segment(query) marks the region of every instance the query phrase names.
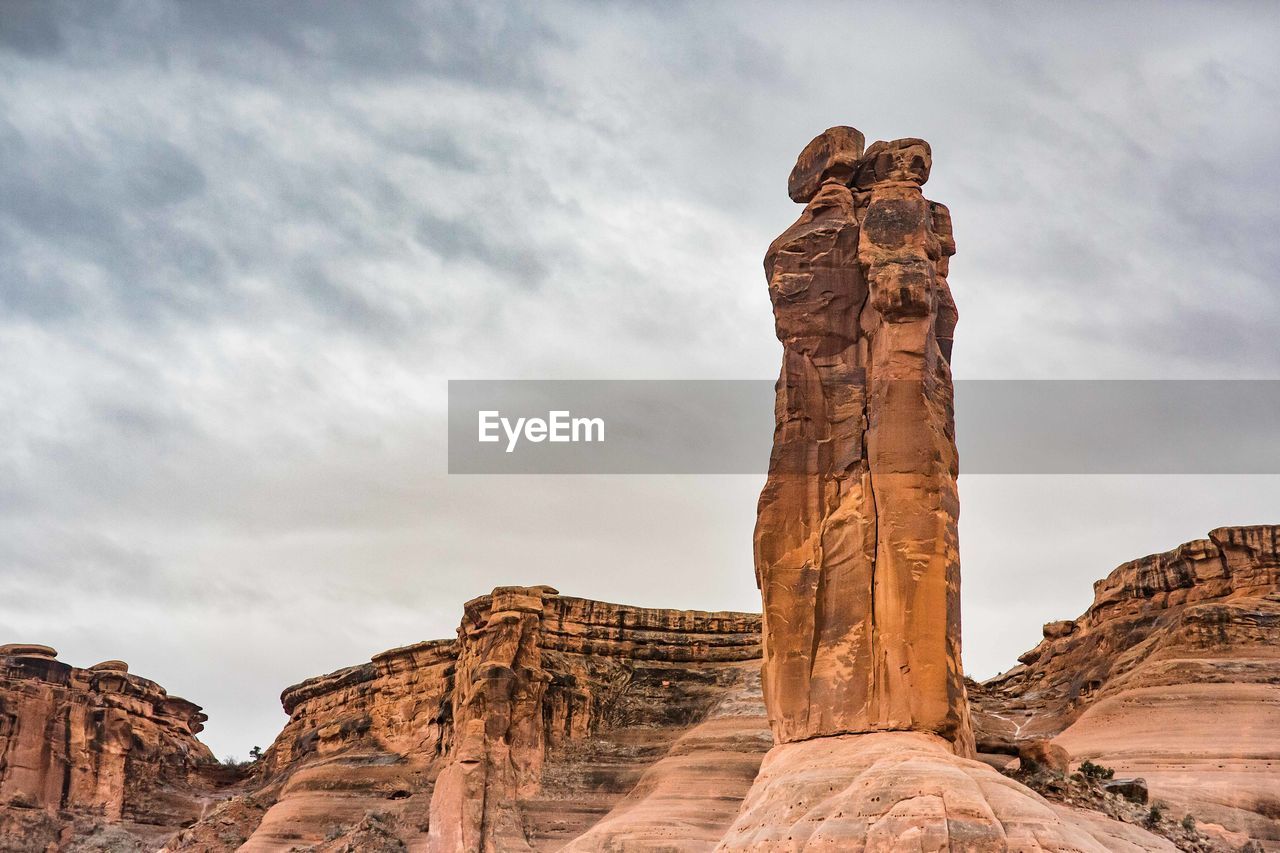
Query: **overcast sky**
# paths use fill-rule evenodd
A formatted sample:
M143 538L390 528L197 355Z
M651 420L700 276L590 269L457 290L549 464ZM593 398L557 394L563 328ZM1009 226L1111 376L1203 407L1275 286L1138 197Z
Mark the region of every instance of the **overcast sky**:
M761 477L451 477L445 474L445 381L450 378L772 378L781 359L760 264L766 245L800 213L784 189L796 153L824 127L852 123L871 139L921 136L933 143L934 171L925 193L951 206L959 246L950 281L962 314L954 360L960 378L1280 378L1278 7L1259 4L892 4L604 3L0 2L0 641L48 642L78 666L118 657L211 714L206 740L220 756L267 744L285 722L276 697L285 686L411 641L453 635L463 601L502 583L550 583L565 593L654 606L758 609L749 542ZM1232 524L1280 522L1276 477L962 477L966 663L973 675L992 676L1038 640L1041 622L1078 615L1113 565Z

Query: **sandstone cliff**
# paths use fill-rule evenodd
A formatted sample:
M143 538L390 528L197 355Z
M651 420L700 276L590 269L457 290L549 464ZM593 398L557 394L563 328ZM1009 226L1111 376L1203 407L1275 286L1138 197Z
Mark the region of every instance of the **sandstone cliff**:
M1163 851L1236 849L1248 834L1279 850L1280 562L1276 528L1224 528L1174 551L1125 564L1096 586L1094 603L1080 619L1046 624L1043 642L1000 679L966 687L960 661L958 493L950 366L957 314L947 277L955 247L949 211L922 195L932 164L930 145L914 137L864 146L861 132L837 126L804 148L789 179L788 194L806 208L767 251L765 269L783 354L768 480L761 495L754 545L764 615L644 609L562 596L549 586L502 587L466 603L456 638L413 644L290 688L281 697L290 722L246 780L220 769L198 740L200 710L112 661L80 671L41 646L0 646L0 844L12 851L104 850L497 853L862 851ZM1143 787L1130 780L1123 795L1064 774L1087 758L1146 778L1157 797L1199 819L1177 828L1127 802ZM1013 754L1026 759L1019 778L997 772ZM1041 794L1029 787L1032 763L1045 769Z
M198 706L168 694L158 684L132 674L122 661L107 661L83 670L58 660L53 648L28 644L0 645L0 850L41 850L60 841L104 835L129 844L132 838L156 842L199 817L216 787L234 780L197 738L205 718Z
M1094 586L1095 600L1079 619L1048 623L1041 644L1020 657L1020 666L986 683L974 696L980 750L998 753L1015 752L1017 742L1050 737L1077 762L1086 760L1112 767L1121 775L1145 777L1153 797L1167 803L1171 811L1239 831L1280 847L1280 617L1280 526L1221 528L1171 551L1124 563Z
M281 696L291 719L262 761L253 791L179 834L169 850L383 849L482 850L603 850L625 838L636 849L708 850L730 824L770 742L759 697L759 616L748 614L643 609L561 596L549 587L503 587L465 604L457 639L423 643L379 654L370 662L301 683Z
M495 849L587 851L709 851L724 839L743 849L778 849L778 804L748 792L772 740L759 690L759 616L632 608L568 597L539 587L498 590L466 604L458 638L416 644L376 655L371 661L289 687L281 697L290 720L246 784L235 786L195 737L204 721L199 709L112 663L84 670L59 662L43 647L4 646L0 704L1 850L44 851L84 843L155 850L177 830L167 849L194 851L428 851L432 797L439 777L464 760L455 710L477 693L475 674L492 671L498 643L486 631L522 638L520 684L541 686L538 710L523 687L494 714L472 705L472 719L497 719L507 732L538 732L508 741L513 781L528 773L503 830ZM1079 620L1049 623L1046 641L1015 670L970 691L980 748L1010 755L1035 739L1055 736L1075 765L1087 758L1148 780L1154 797L1168 802L1172 827L1188 812L1200 821L1205 839L1221 824L1222 849L1237 849L1248 831L1261 841L1273 836L1280 763L1275 756L1276 648L1280 646L1278 528L1226 528L1171 552L1126 563L1097 585L1097 600ZM1001 820L1008 850L1019 836L1063 835L1080 849L1170 849L1141 828L1028 794L989 768L960 758L926 735L809 740L790 760L765 763L760 778L784 780L772 790L814 790L802 840L815 844L850 829L827 819L839 813L866 826L866 850L909 830L922 842L950 836L965 815L980 828ZM823 762L839 757L836 776L811 764L816 749ZM734 826L745 799L750 820ZM476 798L482 834L486 801ZM538 726L511 726L533 714Z

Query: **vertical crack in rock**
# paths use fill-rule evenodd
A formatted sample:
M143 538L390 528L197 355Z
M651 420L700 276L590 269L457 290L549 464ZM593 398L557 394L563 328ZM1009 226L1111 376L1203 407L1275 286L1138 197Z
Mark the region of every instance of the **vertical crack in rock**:
M960 657L957 465L949 362L957 315L946 280L948 257L955 252L948 212L922 195L932 159L928 144L918 138L876 143L865 150L861 132L837 126L816 137L801 154L789 180L789 195L806 206L799 219L772 243L764 262L784 358L777 387L775 436L768 481L761 495L755 539L756 572L764 603L764 688L771 725L779 743L845 733L909 730L938 734L966 755L972 752Z

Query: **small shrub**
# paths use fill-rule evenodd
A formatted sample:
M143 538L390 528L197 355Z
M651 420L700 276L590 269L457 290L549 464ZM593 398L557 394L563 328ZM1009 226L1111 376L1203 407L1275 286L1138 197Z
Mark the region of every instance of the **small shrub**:
M1181 825L1183 829L1189 832L1196 832L1196 822L1194 817L1189 813L1184 816L1181 822Z
M264 752L260 747L256 745L249 750L249 756L252 761L259 761L263 758Z
M1113 778L1115 773L1114 769L1096 764L1089 760L1086 760L1079 765L1078 771L1088 778L1095 780L1103 780Z
M1147 826L1153 828L1159 825L1163 818L1163 813L1161 804L1157 803L1152 805L1146 819Z

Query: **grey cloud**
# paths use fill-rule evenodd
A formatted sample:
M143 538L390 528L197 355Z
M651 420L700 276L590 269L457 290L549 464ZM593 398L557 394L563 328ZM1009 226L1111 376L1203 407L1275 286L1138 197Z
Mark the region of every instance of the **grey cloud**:
M271 3L243 3L232 0L207 0L195 3L119 3L17 2L18 13L0 32L0 42L25 55L52 57L75 66L154 64L162 69L188 61L236 78L267 80L277 76L282 57L294 65L290 73L315 80L431 77L483 88L510 88L541 97L549 95L539 64L538 51L555 47L561 39L532 8L519 6L486 6L455 0L386 0L373 9L366 4L321 0L277 0Z
M63 41L58 25L55 6L45 0L7 0L0 18L0 47L31 57L47 57L57 53L63 48Z
M212 293L223 284L221 260L207 240L172 220L172 206L202 195L206 183L204 172L185 152L164 139L131 133L114 135L105 142L76 134L46 139L9 130L3 137L4 156L0 160L0 193L7 202L0 211L0 244L5 244L3 296L9 308L45 318L66 318L87 311L96 312L105 299L123 314L150 321L160 315L205 313ZM72 280L67 261L96 268L102 275L97 285ZM47 262L57 256L62 264Z
M151 138L143 141L132 169L123 176L126 193L144 207L163 206L180 202L199 194L205 189L206 179L204 173L184 152L165 140Z
M874 138L922 134L936 149L929 194L951 205L961 246L951 276L962 313L957 369L963 377L1275 375L1277 132L1273 9L1235 7L1054 8L820 5L805 15L765 3L184 3L10 3L0 21L0 531L0 582L43 593L24 609L0 604L0 622L19 639L51 639L74 659L130 656L138 671L211 708L210 738L221 754L268 741L281 722L274 697L285 684L405 642L452 632L459 602L497 583L552 582L567 592L655 605L755 607L749 537L758 482L749 478L522 482L468 481L442 476L445 377L772 377L779 353L758 261L767 242L799 214L782 190L793 156L818 129L853 122ZM971 668L991 671L1034 642L1035 627L1118 561L1201 535L1214 524L1264 521L1269 493L1216 482L1179 504L1164 485L1060 493L1058 483L965 489L966 601L974 614L1001 613L1010 588L1044 591L1007 622L965 618ZM1038 542L1070 542L1046 557Z
M537 287L547 275L547 264L537 249L524 245L520 235L511 222L503 223L496 217L482 220L485 226L506 224L507 228L503 233L493 236L481 227L461 220L423 213L414 235L424 245L436 252L446 261L477 261L502 273L526 287Z
M7 601L27 600L46 604L73 589L92 598L126 589L146 589L148 596L172 601L195 592L195 585L188 579L166 574L138 547L122 543L105 534L89 531L80 531L58 524L39 524L20 527L7 523L0 552L5 568L3 579Z
M303 261L294 271L293 279L304 298L304 304L326 317L337 333L353 333L371 345L379 346L393 344L403 336L423 329L429 323L426 315L410 317L401 316L368 295L376 292L377 282L366 282L363 289L358 283L340 281L311 261Z
M475 152L471 150L460 141L456 135L443 128L430 128L419 134L406 134L389 140L390 144L401 150L425 157L445 167L459 172L474 173L480 169L481 163Z

